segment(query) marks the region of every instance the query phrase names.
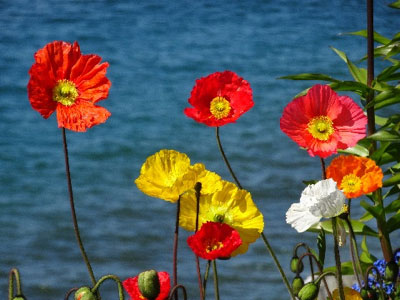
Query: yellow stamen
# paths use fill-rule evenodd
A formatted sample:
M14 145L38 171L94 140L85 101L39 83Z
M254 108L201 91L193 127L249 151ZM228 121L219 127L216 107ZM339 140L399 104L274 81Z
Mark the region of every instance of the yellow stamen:
M70 106L74 104L75 101L78 96L78 92L76 87L74 83L68 80L64 79L63 80L59 80L58 79L57 84L53 89L53 101L59 102L60 103L66 106Z
M312 136L317 139L323 141L327 141L331 136L334 132L333 122L332 121L329 117L325 116L317 116L319 117L315 117L307 124L307 129Z
M357 176L353 174L349 174L345 176L344 176L341 183L340 188L342 190L346 192L347 193L353 193L359 191L361 188L362 183L361 179Z
M209 253L209 252L217 250L222 248L223 247L223 243L221 242L211 241L213 242L210 242L208 246L206 248L206 252Z
M213 116L217 119L221 119L227 117L231 111L231 107L230 102L223 97L218 96L213 99L210 103L210 111Z

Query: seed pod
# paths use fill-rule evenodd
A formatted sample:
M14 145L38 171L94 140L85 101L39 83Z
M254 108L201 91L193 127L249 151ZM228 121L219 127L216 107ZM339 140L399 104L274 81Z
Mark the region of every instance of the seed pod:
M160 292L160 283L157 271L153 270L148 270L150 271L145 271L139 274L138 279L138 285L140 292L142 296L150 300L156 299Z
M303 288L299 291L298 296L300 300L313 300L317 297L319 290L319 286L313 282L310 282L303 286Z
M292 283L292 287L294 295L297 296L299 292L302 288L304 286L304 282L302 278L300 276L296 276L293 280Z
M297 256L293 256L290 263L290 268L292 272L298 274L296 273L301 273L303 271L304 267L303 263L299 259Z
M97 300L96 296L94 294L89 287L80 287L75 293L75 300Z

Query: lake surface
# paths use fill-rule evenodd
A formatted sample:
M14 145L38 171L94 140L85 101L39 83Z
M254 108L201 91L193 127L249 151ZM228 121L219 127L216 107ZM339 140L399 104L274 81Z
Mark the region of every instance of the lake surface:
M112 273L124 279L150 268L172 272L172 252L175 205L145 196L133 185L142 164L148 156L164 148L186 152L193 162L201 162L227 180L231 178L218 152L214 129L194 122L182 113L196 79L217 71L233 70L252 85L255 106L235 123L224 126L220 131L225 150L244 187L249 190L265 218L265 232L287 271L293 245L303 240L315 245L313 233L299 234L285 223L285 214L291 203L297 201L303 188L302 180L320 178L319 160L310 157L280 131L279 120L284 106L299 92L314 83L277 80L280 76L304 72L325 73L343 79L349 79L346 66L328 46L333 46L348 53L351 59L357 60L366 53L365 39L341 34L366 28L365 1L358 0L318 1L172 1L88 1L0 0L0 299L6 299L8 270L15 266L20 269L25 295L30 299L62 299L69 288L90 284L89 279L74 237L69 207L61 135L54 116L45 121L29 104L26 88L34 53L52 40L78 41L84 54L95 53L110 63L107 75L112 83L109 98L100 104L113 113L106 123L92 128L86 133L67 132L72 176L77 211L82 237L96 276ZM263 243L260 239L250 247L248 253L219 263L221 299L287 299L287 292ZM188 287L190 299L198 299L196 272L193 256L186 244L187 232L181 231L179 255L179 282ZM375 24L377 32L390 36L400 28L400 12L386 7L390 0L375 3ZM118 294L113 283L106 283L102 289L103 299L116 299ZM209 299L213 298L211 280L208 285ZM345 249L343 260L349 260Z

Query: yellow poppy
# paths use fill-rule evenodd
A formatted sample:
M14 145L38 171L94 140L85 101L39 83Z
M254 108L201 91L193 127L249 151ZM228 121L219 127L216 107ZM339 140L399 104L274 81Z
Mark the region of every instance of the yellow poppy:
M221 188L220 176L215 173L206 170L204 165L199 163L192 166L189 158L186 154L173 150L169 150L163 149L147 158L141 168L139 177L135 181L136 185L141 191L149 196L159 198L171 202L176 202L181 195L188 190L193 189L197 181L202 183L202 194L211 193Z
M226 181L222 181L222 189L212 194L202 194L200 200L199 223L199 228L208 221L224 223L229 225L238 231L243 242L241 246L232 253L232 256L245 253L252 242L256 241L263 229L264 225L263 216L254 203L249 192L238 188L235 184ZM181 199L180 222L180 226L190 231L195 231L196 213L196 199L194 191L192 190L184 194Z

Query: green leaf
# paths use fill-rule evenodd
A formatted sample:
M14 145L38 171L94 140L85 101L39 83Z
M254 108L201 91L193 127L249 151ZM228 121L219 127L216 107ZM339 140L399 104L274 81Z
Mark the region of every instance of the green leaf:
M400 76L400 73L395 73L400 67L400 63L398 63L394 65L386 68L377 76L377 80L380 81L385 81L398 80Z
M301 181L306 185L309 185L314 184L318 182L317 180L305 180Z
M378 206L373 206L363 200L360 203L361 206L370 213L377 219L379 219L382 214L382 207Z
M366 105L366 109L370 108L370 107L374 106L376 110L392 104L399 103L400 101L400 89L392 88L391 90L387 90L379 93L371 102Z
M391 49L387 54L385 58L386 59L393 56L398 54L400 53L400 49L399 45L394 45Z
M400 213L398 213L394 215L387 221L387 228L386 228L388 233L390 233L400 228Z
M345 275L352 275L354 273L353 268L352 262L343 262L341 265L342 274ZM331 271L329 272L334 272L336 271L336 267L334 266L326 268L322 271L326 272Z
M367 211L364 214L358 221L363 222L365 222L371 220L373 218L372 214Z
M389 205L385 207L385 213L392 213L397 211L400 210L400 198L395 199L397 200L392 201ZM397 191L399 191L399 189L396 185Z
M373 153L370 157L372 159L379 165L381 165L381 159L384 154L385 154L387 149L391 144L390 142L381 142L381 147L377 148L379 149Z
M360 95L362 96L371 89L365 84L360 82L352 81L339 81L341 82L336 82L329 84L332 89L336 91L350 91L355 92Z
M344 150L340 150L339 148L338 152L341 153L350 154L359 156L364 157L370 156L369 155L369 150L366 148L358 144L356 144L356 146L348 148Z
M375 41L382 44L386 44L390 42L390 39L387 38L383 36L376 32L374 32L374 41ZM367 30L361 30L361 31L345 33L348 34L352 35L361 36L367 38Z
M355 234L359 234L377 237L378 233L363 223L359 221L355 220L351 220L352 227ZM324 231L328 233L332 233L332 221L330 220L325 220L327 221L322 221L308 229L308 231L315 232L319 232L321 228L325 230ZM348 234L348 228L346 224L345 223L345 229Z
M337 53L339 57L340 57L345 61L348 66L350 72L354 79L359 82L366 84L367 74L367 70L363 68L359 68L354 65L348 58L346 54L344 52L337 49L333 47L331 47L332 50Z
M367 139L370 139L376 141L385 142L389 142L400 143L400 135L398 132L394 131L389 132L384 130L381 130L367 137Z
M318 252L319 250L318 257L317 255L319 261L323 268L323 265L324 267L326 248L326 235L324 230L322 228L317 238L317 242Z
M388 5L389 7L397 9L400 9L400 0L398 0Z
M392 177L388 179L383 182L383 187L386 187L394 185L400 183L400 173L396 173L396 174L392 176Z
M375 123L380 126L384 126L387 123L388 119L388 118L381 117L377 115L375 115Z
M280 77L277 79L282 79L301 80L319 80L332 82L336 82L340 81L329 76L324 74L314 73L302 73L300 74L291 75Z

